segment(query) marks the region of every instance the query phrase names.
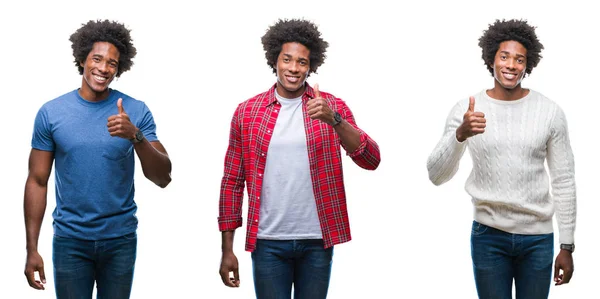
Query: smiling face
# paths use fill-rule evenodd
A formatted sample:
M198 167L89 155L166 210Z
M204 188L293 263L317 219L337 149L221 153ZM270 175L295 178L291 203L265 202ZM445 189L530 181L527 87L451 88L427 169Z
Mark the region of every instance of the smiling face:
M495 81L495 87L511 90L516 88L520 88L520 85L525 75L527 62L527 50L521 43L514 41L505 41L500 44L494 60L493 70Z
M289 42L282 45L282 49L278 57L276 66L277 74L277 93L284 98L295 98L301 96L305 89L305 82L310 70L310 62L309 58L310 50L302 44L294 42Z
M82 85L79 92L82 97L89 101L99 101L105 99L109 93L108 87L116 75L118 70L118 66L120 54L117 48L112 44L108 42L95 42L85 61L80 63L83 68Z

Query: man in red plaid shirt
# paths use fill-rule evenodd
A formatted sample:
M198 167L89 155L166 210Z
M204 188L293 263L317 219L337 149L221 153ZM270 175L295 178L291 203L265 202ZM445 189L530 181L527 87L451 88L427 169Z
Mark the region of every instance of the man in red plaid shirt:
M242 225L242 201L246 182L249 202L245 250L252 252L254 284L257 299L290 298L293 284L295 299L313 299L326 298L329 282L334 245L346 242L351 239L343 180L341 146L357 165L368 170L375 170L381 161L378 144L357 126L352 113L344 101L328 93L320 92L317 85L311 87L305 81L324 61L328 43L322 39L316 25L306 20L278 20L261 39L268 63L278 80L270 89L240 104L233 115L221 186L218 223L222 236L222 256L220 274L224 284L231 287L239 287L238 261L233 251L234 230Z

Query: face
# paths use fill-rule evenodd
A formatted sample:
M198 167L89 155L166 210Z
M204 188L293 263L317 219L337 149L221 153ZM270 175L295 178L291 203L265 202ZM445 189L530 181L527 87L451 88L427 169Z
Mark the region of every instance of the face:
M81 96L87 100L93 101L96 100L101 100L107 97L109 92L108 87L117 73L120 54L118 50L113 44L106 42L95 42L85 61L79 64L84 68L82 78L82 86L80 92Z
M527 50L521 43L514 41L503 41L500 45L495 57L493 68L496 85L500 85L502 88L509 89L513 89L519 86L525 75L527 62L526 58Z
M309 58L310 50L302 44L294 42L290 42L282 45L282 49L278 57L276 66L277 74L277 91L280 96L287 98L295 98L300 96L304 93L305 82L310 70L310 62Z

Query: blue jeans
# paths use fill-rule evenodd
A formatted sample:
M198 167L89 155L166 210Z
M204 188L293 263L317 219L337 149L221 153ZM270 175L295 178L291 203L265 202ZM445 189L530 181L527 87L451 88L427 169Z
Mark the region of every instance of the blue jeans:
M325 249L323 240L267 240L259 239L252 254L254 286L257 299L291 299L291 289L294 285L294 299L326 299L331 271L333 251L333 247Z
M136 256L137 240L136 232L124 236L112 239L93 241L82 240L60 237L55 235L53 239L53 257L55 288L57 299L73 299L92 298L94 281L97 285L97 299L114 299L129 298L132 285Z
M525 235L508 233L473 221L471 237L471 252L477 292L480 299L512 299L512 284L514 278L517 299L547 299L552 278L553 248L553 234Z

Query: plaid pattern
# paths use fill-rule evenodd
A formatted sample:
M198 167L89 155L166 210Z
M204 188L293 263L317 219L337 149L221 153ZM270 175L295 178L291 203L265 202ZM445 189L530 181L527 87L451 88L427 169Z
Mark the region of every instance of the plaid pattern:
M275 95L276 83L271 89L240 104L237 108L232 119L228 148L225 156L224 173L221 184L218 222L220 231L233 230L242 226L242 205L245 183L247 183L247 190L249 199L247 229L245 251L254 251L258 229L261 191L268 148L280 107ZM306 102L314 96L313 89L308 85L303 96L303 106L311 177L325 248L351 240L343 178L340 139L331 126L321 121L310 119L306 111ZM354 152L348 154L356 164L365 169L372 170L376 169L380 162L380 154L378 144L356 126L352 113L344 102L330 94L321 91L321 96L326 99L331 109L340 113L344 119L359 131L361 144Z

